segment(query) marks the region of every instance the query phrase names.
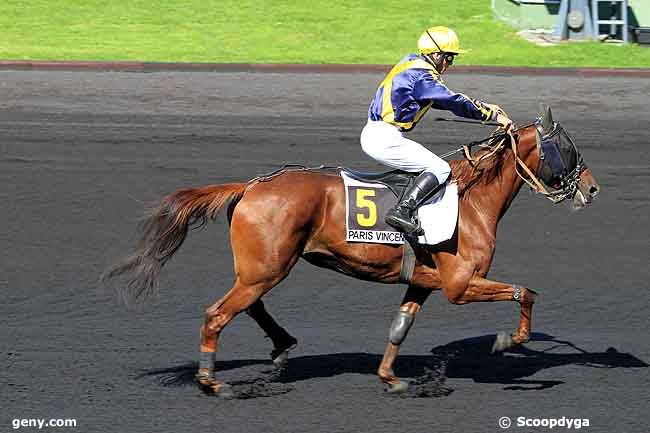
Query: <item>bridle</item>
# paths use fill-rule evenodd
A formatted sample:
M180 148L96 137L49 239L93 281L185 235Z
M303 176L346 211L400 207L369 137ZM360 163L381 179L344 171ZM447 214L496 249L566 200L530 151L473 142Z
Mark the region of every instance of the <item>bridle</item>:
M574 196L578 188L581 173L587 168L573 140L559 123L553 122L551 131L547 133L544 129L542 119L538 117L534 123L512 130L495 134L485 139L469 143L453 153L461 151L473 167L477 166L483 161L490 158L504 149L509 141L514 156L516 174L537 193L541 194L555 204L559 203ZM540 156L540 163L535 174L518 155L517 140L512 133L531 126L535 126L537 134L537 145ZM571 145L571 151L575 153L576 161L575 167L570 172L559 148L560 143L556 142L562 137ZM471 154L471 148L476 146L490 150L476 159ZM551 185L555 179L559 182L559 186L550 191L543 184ZM543 168L550 168L551 177L540 174Z
M571 136L566 131L559 123L553 121L551 130L547 132L543 129L542 118L537 118L534 124L537 131L537 144L540 156L540 163L537 172L537 176L542 178L542 180L545 184L550 185L555 181L559 182L558 187L554 187L554 191L550 192L546 191L546 197L555 203L559 203L568 198L572 198L578 189L581 174L587 167ZM575 166L571 169L568 162L565 158L561 148L566 141L571 147L567 150L575 156ZM544 168L550 171L550 177L541 174Z

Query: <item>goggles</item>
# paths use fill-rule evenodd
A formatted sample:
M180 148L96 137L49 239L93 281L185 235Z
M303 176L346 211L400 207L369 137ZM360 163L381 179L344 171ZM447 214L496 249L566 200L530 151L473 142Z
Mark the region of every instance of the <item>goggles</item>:
M453 65L455 54L447 53L442 53L443 58L444 58L448 65Z

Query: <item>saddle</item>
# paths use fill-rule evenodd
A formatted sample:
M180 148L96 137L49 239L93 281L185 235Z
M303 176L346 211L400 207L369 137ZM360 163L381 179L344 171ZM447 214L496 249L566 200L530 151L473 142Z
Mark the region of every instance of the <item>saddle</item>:
M356 171L343 166L342 169L346 174L355 179L362 182L373 183L379 183L384 185L390 189L395 195L399 201L402 197L405 191L413 182L420 172L409 172L397 169L385 172L376 173ZM441 188L433 194L428 200L437 198L444 193L444 188Z
M399 170L393 170L385 172L376 173L356 171L345 167L342 167L346 174L355 179L362 182L375 183L380 183L386 186L394 193L396 197L400 198L407 187L412 183L414 179L420 173L414 172L416 173Z

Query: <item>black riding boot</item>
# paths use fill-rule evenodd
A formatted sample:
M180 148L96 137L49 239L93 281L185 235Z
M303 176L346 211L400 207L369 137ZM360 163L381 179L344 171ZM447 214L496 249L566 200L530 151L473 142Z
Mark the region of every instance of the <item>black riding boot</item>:
M429 172L422 172L415 180L409 189L405 191L400 202L393 208L387 212L385 220L387 224L399 230L407 235L413 236L422 234L422 230L418 221L413 221L413 215L416 210L439 186L439 182L435 175Z

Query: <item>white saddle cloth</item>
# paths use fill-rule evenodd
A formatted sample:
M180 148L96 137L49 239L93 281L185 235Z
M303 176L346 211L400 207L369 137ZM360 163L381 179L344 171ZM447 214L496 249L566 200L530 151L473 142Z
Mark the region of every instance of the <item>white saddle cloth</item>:
M456 183L449 183L444 186L444 194L436 194L431 201L427 202L418 209L418 214L421 225L424 231L424 235L417 237L420 244L434 245L450 239L453 235L455 231L458 219L458 188Z
M458 188L456 183L446 183L441 191L437 193L417 210L421 225L424 230L425 234L418 237L418 243L432 245L451 239L455 231L458 218ZM391 233L398 236L389 236L389 241L383 240L381 236L377 236L372 240L357 237L353 238L347 237L347 241L360 242L383 243L403 243L402 234L382 222L387 210L395 204L396 200L394 194L387 192L386 200L382 202L383 212L379 216L383 228L365 228L365 230L383 230L379 234ZM381 183L367 183L354 179L342 171L341 175L346 187L368 187L386 191L389 189ZM346 188L346 220L349 224L350 206L351 199L347 196L348 192ZM346 226L348 233L352 227Z

